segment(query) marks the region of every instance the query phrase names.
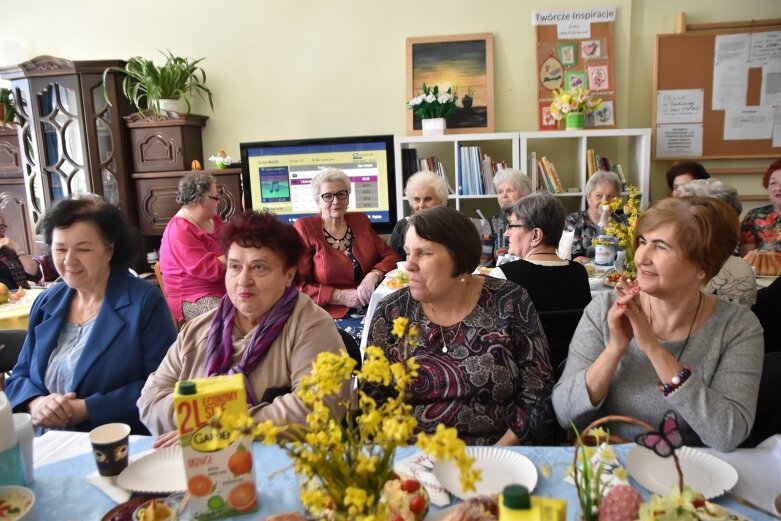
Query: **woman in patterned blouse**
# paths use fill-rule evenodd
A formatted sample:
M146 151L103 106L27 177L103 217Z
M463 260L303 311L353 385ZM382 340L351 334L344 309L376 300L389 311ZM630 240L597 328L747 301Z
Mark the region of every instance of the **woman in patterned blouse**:
M768 251L774 251L777 255L781 255L781 160L777 160L772 163L763 177L762 184L767 190L771 204L750 210L745 216L741 226L740 252L743 257L750 251L756 249Z
M418 329L417 345L412 352L420 367L418 376L410 387L410 400L420 429L432 433L440 423L457 428L460 437L470 444L483 445L541 444L547 442L552 424L550 400L552 377L547 341L534 307L525 290L512 282L472 275L480 259L480 238L470 220L452 208L438 207L426 210L412 217L406 237L407 266L410 282L409 287L395 292L380 303L369 330L369 344L381 347L391 362L402 360L406 353L391 333L394 319L401 316L407 317ZM371 389L369 393L380 400L385 394L385 389Z

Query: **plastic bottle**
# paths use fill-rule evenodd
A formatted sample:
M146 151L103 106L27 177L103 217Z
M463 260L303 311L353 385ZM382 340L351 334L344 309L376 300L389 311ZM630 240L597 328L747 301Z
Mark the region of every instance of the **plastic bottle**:
M606 233L605 230L609 225L610 213L610 206L606 204L602 206L601 214L597 224L598 235L603 235Z
M18 442L16 434L11 405L4 392L0 391L0 485L17 485L21 486L25 484L25 471L24 462Z
M532 504L531 497L527 488L521 485L513 484L505 487L499 498L499 521L540 521L540 516L539 508Z

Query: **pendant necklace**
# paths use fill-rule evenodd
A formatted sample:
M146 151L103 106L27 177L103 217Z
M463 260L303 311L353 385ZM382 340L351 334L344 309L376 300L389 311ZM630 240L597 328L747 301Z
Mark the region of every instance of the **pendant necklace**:
M682 347L676 358L677 361L680 361L682 355L688 344L689 339L698 315L700 310L703 299L703 294L704 293L700 292L697 307L693 318L690 325L686 338ZM650 300L648 301L649 315L649 325L652 326L653 322L653 317L652 308Z
M432 304L428 304L434 319L439 326L442 338L443 346L441 350L442 353L448 353L449 350L445 336L445 326L443 326ZM458 326L453 336L453 340L457 339L460 332L463 319L458 322ZM468 297L465 302L471 302L471 297L473 290L470 281L469 286Z
M209 222L211 230L207 230L207 226L203 225L196 219L191 214L187 208L182 208L190 221L205 232L207 233L211 233L214 231L213 222L210 220Z

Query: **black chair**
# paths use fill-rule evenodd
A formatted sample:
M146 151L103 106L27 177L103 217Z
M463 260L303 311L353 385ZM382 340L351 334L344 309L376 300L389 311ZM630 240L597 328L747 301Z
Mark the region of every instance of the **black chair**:
M343 330L337 327L337 329L340 335L346 348L347 352L357 363L355 370L360 370L362 366L362 357L360 348L357 342L350 334Z
M773 435L781 433L781 395L778 391L778 383L781 379L781 352L772 352L765 354L759 389L755 421L749 436L742 446L753 447Z
M559 367L566 358L568 353L569 346L575 331L583 313L583 309L569 309L565 310L560 310L538 311L539 316L549 344L551 365L555 368Z
M0 373L6 373L11 371L16 364L25 340L27 331L23 330L0 330Z

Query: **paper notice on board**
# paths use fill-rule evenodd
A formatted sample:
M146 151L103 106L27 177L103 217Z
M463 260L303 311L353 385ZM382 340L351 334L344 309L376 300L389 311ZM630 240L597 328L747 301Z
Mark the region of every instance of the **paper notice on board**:
M749 61L750 41L750 36L747 32L743 34L717 35L715 38L714 64L719 64L733 61L746 63Z
M675 125L667 124L657 125L656 140L656 157L660 158L671 157L701 157L703 148L703 125L701 124L679 124Z
M674 123L699 123L703 121L703 113L704 89L680 89L678 90L662 90L657 93L657 113L656 122L659 124Z
M773 130L773 109L769 107L728 107L725 112L724 125L724 140L762 140L771 138Z
M750 56L750 67L760 67L775 62L781 62L781 32L764 32L760 33L754 33L751 35Z
M763 67L760 105L765 106L772 106L781 107L781 62L768 64Z
M729 106L737 106L741 107L746 105L748 84L748 62L724 62L726 63L714 65L713 77L712 110L723 110Z
M776 108L774 114L773 126L773 130L772 147L777 148L781 148L781 108Z

